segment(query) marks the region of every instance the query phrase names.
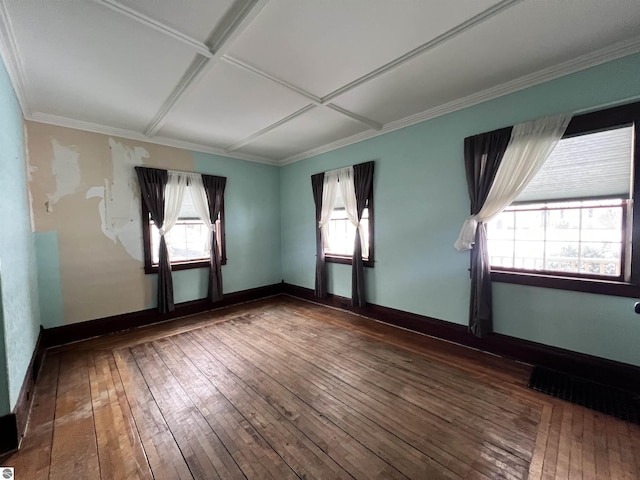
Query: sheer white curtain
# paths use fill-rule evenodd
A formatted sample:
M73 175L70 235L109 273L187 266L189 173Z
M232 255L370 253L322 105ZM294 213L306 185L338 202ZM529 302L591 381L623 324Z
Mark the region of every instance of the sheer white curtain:
M562 114L516 125L513 129L510 140L486 200L479 213L471 216L466 219L454 247L460 251L472 250L475 240L477 223L489 221L510 205L536 174L563 135L571 118L569 114Z
M355 192L354 175L354 170L352 165L341 169L337 171L339 184L346 211L347 217L355 227L359 229L363 257L368 258L368 252L365 237L365 233L358 219L357 204Z
M336 191L338 184L338 172L336 171L325 172L323 183L322 203L321 218L319 224L322 233L323 243L325 250L330 248L329 245L328 226L336 201Z
M183 201L186 188L188 175L181 172L168 171L168 180L165 189L165 212L163 228L159 229L160 236L163 236L168 233L178 220Z
M201 175L194 175L189 178L189 189L195 210L204 223L212 233L215 229L215 223L211 222L208 204L208 200ZM211 235L207 235L207 243L205 247L205 251L211 251Z

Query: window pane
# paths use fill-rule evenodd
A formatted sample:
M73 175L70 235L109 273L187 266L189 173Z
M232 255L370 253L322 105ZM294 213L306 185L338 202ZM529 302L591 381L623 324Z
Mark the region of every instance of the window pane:
M515 236L516 240L533 240L542 241L544 238L544 230L545 212L541 211L520 211L515 214Z
M170 260L172 263L199 260L205 260L209 258L209 230L201 220L197 220L179 219L174 226L165 236ZM157 264L159 260L158 255L158 250L160 239L158 230L151 221L151 236L152 258L153 264Z
M348 218L344 208L335 208L328 225L328 230L329 244L325 246L325 253L337 255L352 256L354 247L356 227L351 222ZM364 238L367 245L369 241L369 224L368 219L369 215L368 208L365 208L361 222L364 230Z
M558 209L556 210L549 210L547 213L548 220L546 237L548 241L562 241L567 242L580 240L580 221L581 209Z
M580 244L577 242L558 241L556 242L547 242L547 253L546 262L544 269L549 271L566 272L578 272L579 258L579 252Z
M514 268L533 270L542 270L544 253L544 241L516 241L514 247L515 251Z
M613 207L611 208L593 208L583 210L583 241L621 242L622 236L622 207Z
M600 275L620 275L621 263L621 243L597 243L591 242L581 244L581 270L585 273Z
M488 247L491 266L495 268L511 268L532 271L545 271L580 275L622 277L623 258L622 253L625 213L624 203L618 199L554 203L523 206L507 210L490 222L488 228ZM508 227L513 227L512 239ZM514 260L509 260L510 253ZM515 219L512 224L510 219Z
M514 244L512 240L491 240L488 246L490 261L490 265L508 268L512 268L513 266Z

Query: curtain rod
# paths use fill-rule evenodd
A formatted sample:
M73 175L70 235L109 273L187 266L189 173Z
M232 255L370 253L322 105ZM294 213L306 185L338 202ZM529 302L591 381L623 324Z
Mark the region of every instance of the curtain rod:
M166 169L160 168L141 165L137 165L139 166L134 166L136 167L153 169L158 170L163 170L168 172L179 173L191 176L202 175L206 175L214 177L218 176L219 177L221 176L219 175L209 174L191 171L191 172L187 171L171 169Z
M357 164L347 165L346 166L330 170L328 170L321 172L316 173L318 174L323 173L325 174L335 172L341 170L345 168L353 167L357 165L364 165L368 163L374 163L374 160L370 160L372 161L362 162Z

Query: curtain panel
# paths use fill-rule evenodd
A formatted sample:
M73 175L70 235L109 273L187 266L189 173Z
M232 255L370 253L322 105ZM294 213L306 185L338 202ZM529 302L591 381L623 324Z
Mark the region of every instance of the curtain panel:
M510 139L512 127L464 138L464 157L472 217L479 213L487 198ZM471 287L469 317L469 331L479 337L483 337L492 330L492 294L486 236L486 230L484 224L480 224L474 231L474 239L471 245L475 244L475 248L471 249Z
M157 228L162 231L164 225L165 209L165 190L168 180L168 172L164 170L135 166L135 170L139 181L142 198ZM161 314L170 312L175 309L174 302L172 277L170 261L164 235L160 235L159 254L158 279L157 299L158 309Z
M324 298L327 296L327 280L326 265L324 251L324 243L321 225L322 215L322 206L324 179L324 173L319 173L311 176L312 191L315 207L315 221L316 243L316 258L315 281L315 297Z
M215 225L222 208L224 200L224 193L226 186L226 178L217 176L206 175L202 174L202 181L207 197L210 222ZM219 250L215 228L211 232L211 247L209 276L208 297L209 301L213 303L222 299L223 295L223 286L222 279L221 260L218 254Z
M357 227L355 237L354 250L352 266L352 304L355 306L365 306L366 302L365 295L365 285L363 255L369 257L369 252L364 250L368 247L364 243L364 234L361 222L363 213L371 194L373 186L374 162L367 162L353 166L353 175L357 214Z
M509 206L535 176L562 137L572 115L562 114L519 124L513 127L470 137L465 140L465 161L472 214L465 222L454 246L460 251L471 250L471 290L469 324L469 330L478 337L483 337L492 331L492 296L490 270L486 231L486 223L492 219Z

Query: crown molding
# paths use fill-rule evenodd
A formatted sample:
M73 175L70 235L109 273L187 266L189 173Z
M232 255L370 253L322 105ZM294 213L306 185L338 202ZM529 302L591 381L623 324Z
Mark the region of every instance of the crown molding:
M640 52L640 36L588 53L576 58L518 78L468 96L409 116L383 125L381 130L369 130L308 151L297 154L281 160L278 164L283 166L378 136L466 108L552 80L611 61Z
M202 144L158 136L149 137L139 132L111 127L91 122L87 122L54 115L39 113L35 113L25 117L26 120L74 129L85 131L137 141L211 154L236 159L258 163L273 165L278 165L278 161L264 157L241 153L235 153L231 154L223 149Z
M11 21L8 14L4 0L0 0L0 26L4 27L0 29L0 53L5 65L16 96L24 117L30 115L30 101L28 91L26 87L26 79L23 66L19 56Z

